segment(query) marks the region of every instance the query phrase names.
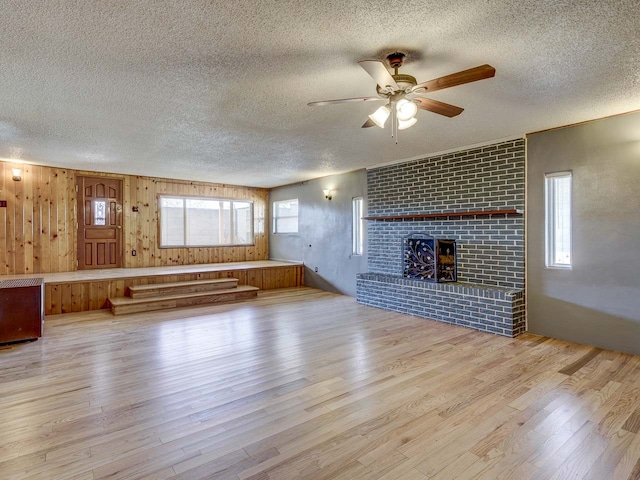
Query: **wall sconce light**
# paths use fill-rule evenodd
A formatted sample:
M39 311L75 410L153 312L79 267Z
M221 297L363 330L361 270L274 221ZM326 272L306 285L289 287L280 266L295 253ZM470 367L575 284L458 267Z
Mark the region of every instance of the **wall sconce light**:
M331 200L332 198L332 191L328 189L324 189L323 192L327 200Z
M13 173L12 179L15 181L21 181L21 169L19 168L12 168L12 175Z

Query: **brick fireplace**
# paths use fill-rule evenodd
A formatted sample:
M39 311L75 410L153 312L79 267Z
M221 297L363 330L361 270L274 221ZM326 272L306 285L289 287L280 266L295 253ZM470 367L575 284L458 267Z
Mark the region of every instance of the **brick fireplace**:
M368 272L357 277L357 301L361 303L514 337L525 330L524 264L524 219L525 151L524 139L516 139L485 146L372 169L367 172L368 200L368 232ZM448 283L428 282L418 278L405 278L406 238L423 231L428 237L455 240L457 254L456 281ZM506 212L513 213L473 214L473 212Z

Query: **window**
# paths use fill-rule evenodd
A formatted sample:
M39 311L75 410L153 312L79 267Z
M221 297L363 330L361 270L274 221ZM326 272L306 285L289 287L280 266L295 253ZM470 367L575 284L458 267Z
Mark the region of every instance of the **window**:
M352 244L353 242L352 253L355 255L363 255L364 237L364 220L362 219L363 213L363 200L362 196L357 198L353 198L352 203L353 218L352 221Z
M253 205L252 201L208 198L161 196L159 200L160 212L160 247L200 247L234 245L254 245L253 228Z
M572 178L571 172L558 172L556 173L545 174L545 201L546 267L571 268L571 200Z
M277 201L273 203L273 232L277 234L280 233L298 233L298 199L289 199L291 200Z

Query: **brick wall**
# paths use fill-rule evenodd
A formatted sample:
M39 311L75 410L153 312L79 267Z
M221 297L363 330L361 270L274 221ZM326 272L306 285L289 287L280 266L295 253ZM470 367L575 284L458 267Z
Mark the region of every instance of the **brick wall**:
M487 146L369 170L367 174L368 192L368 216L374 216L513 208L524 211L525 171L525 149L524 138ZM434 237L456 239L458 251L458 281L520 289L524 289L524 215L493 217L462 217L424 221L368 221L368 271L401 276L403 269L402 244L403 238L413 233L425 233Z
M368 273L358 275L357 292L358 302L505 335L514 336L524 331L524 285L525 281L524 230L524 215L453 217L434 220L418 220L368 221ZM373 169L367 172L368 200L368 216L406 215L423 213L462 212L497 209L516 209L524 212L525 190L525 139L516 139L495 144ZM449 286L426 284L419 280L403 279L403 239L415 233L456 240L458 253L458 281L463 283ZM484 288L470 293L466 284Z

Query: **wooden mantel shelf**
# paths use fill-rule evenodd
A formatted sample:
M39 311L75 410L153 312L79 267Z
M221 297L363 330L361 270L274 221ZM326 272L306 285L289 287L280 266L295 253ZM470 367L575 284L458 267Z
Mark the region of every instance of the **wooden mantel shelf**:
M432 219L454 217L488 216L495 215L521 215L522 211L514 209L503 209L499 210L494 210L469 211L461 212L444 212L434 213L414 214L404 215L382 216L371 216L363 217L364 220L372 220L379 221L409 219Z

